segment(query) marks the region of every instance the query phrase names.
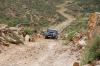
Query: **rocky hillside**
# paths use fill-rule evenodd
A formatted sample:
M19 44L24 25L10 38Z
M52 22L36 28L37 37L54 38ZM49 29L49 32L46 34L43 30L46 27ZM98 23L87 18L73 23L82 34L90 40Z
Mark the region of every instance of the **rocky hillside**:
M43 27L48 27L46 26L51 25L57 23L58 23L64 20L64 16L63 18L60 14L56 13L56 5L57 5L64 2L64 0L52 0L54 1L50 0L0 0L0 5L1 3L0 8L0 23L5 23L9 25L10 26L15 26L20 23L22 23L29 24L31 21L32 26L34 26L38 28Z
M80 10L84 13L85 12L95 12L95 11L99 12L100 10L100 0L76 0L78 5L82 7L82 10ZM94 7L94 5L95 5L95 6Z

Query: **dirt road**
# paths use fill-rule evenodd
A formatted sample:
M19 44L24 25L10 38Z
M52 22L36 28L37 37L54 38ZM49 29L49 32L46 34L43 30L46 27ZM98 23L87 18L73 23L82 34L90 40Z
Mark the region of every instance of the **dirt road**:
M66 45L64 45L64 41L60 40L44 40L46 39L43 40L39 42L30 43L26 42L24 46L22 45L18 45L20 46L16 45L16 46L14 45L10 46L9 49L10 50L5 50L5 52L1 53L0 56L0 66L72 66L74 62L79 61L80 55L80 50L77 49L77 46L73 45L75 44L70 43ZM58 12L63 15L63 16L67 18L67 20L58 25L56 28L60 33L66 26L70 25L71 22L74 22L72 21L76 19L72 16L68 14L66 14L63 12L67 9L63 8L67 2L64 2L66 3L60 5L58 6L62 9L56 11Z
M45 40L44 42L42 41L43 42L28 43L27 45L23 46L13 46L13 48L9 48L11 49L5 51L4 53L0 54L0 60L1 58L0 62L0 66L72 66L73 62L77 61L77 58L78 60L80 53L79 55L79 51L75 50L78 48L73 45L74 44L63 45L63 41L53 40ZM78 52L73 52L73 51L77 51Z
M66 20L60 24L55 27L56 26L51 26L58 30L59 33L63 31L63 29L70 25L75 19L75 17L69 14L66 14L65 11L67 11L67 8L65 8L65 4L66 6L68 2L69 2L71 1L66 1L66 2L60 5L59 5L55 7L60 8L56 11L67 19Z

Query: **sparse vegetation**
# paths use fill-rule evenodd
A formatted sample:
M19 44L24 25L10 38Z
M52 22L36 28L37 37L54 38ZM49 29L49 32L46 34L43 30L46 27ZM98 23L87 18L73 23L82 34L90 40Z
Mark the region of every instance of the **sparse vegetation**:
M81 11L82 13L86 13L95 12L99 12L100 10L100 0L75 0L77 3L77 5L81 6L82 10ZM94 7L94 5L95 5L95 6Z
M35 27L40 28L48 26L53 23L58 24L56 23L62 21L63 21L63 16L62 16L57 13L56 12L56 5L57 5L64 2L64 0L52 0L54 1L48 0L0 0L0 6L1 4L0 9L0 23L8 24L10 26L16 26L17 24L24 23L32 23L34 27L34 23L35 24L38 26L35 26ZM52 21L53 18L53 22Z
M33 30L29 28L25 28L24 31L25 34L32 35L33 34Z
M97 17L94 15L88 22L89 16L89 14L92 12L100 12L100 0L0 0L0 59L4 59L2 60L0 60L0 66L25 66L32 66L30 65L37 66L53 66L51 65L58 66L63 66L75 64L79 66L80 63L75 62L77 61L81 62L81 66L83 66L83 65L98 59L100 60L100 35L97 35L91 43L87 42L88 41L87 36L89 33L89 31L92 34L98 34L100 31L98 31L100 26L100 22L96 27L96 21L98 21L99 22L99 16ZM54 37L57 39L51 39L53 38L47 39L44 37L46 36L50 37ZM86 23L91 22L89 25ZM48 29L49 27L50 31L46 29ZM12 45L12 44L16 44L17 45ZM55 29L52 31L50 30ZM95 17L96 19L96 20L94 19ZM28 34L27 36L25 35ZM68 62L65 61L67 60ZM56 6L57 4L57 8ZM88 28L88 32L87 30Z
M91 45L93 46L89 47L91 46L86 47L86 48L81 61L81 66L83 66L83 65L88 63L90 60L92 63L93 60L100 59L100 35L96 37Z
M65 34L67 34L67 37L64 37L69 40L72 39L72 38L76 32L82 31L86 30L87 26L87 19L88 21L87 17L81 17L83 18L79 18L69 26L65 28Z

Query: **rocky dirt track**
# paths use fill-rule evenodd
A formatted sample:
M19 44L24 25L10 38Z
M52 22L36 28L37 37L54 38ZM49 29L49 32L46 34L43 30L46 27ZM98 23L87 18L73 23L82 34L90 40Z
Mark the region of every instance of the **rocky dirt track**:
M73 63L79 60L80 53L79 52L81 51L76 48L78 47L72 44L71 43L67 45L63 45L63 42L59 40L60 41L54 40L45 40L43 43L43 41L41 42L29 43L24 46L23 45L17 46L13 46L13 44L10 48L9 46L9 50L7 50L3 53L0 54L0 66L72 66Z
M72 66L74 62L78 62L80 58L80 54L81 50L79 50L77 46L74 44L70 43L66 45L64 45L64 41L62 40L45 40L44 38L44 40L37 42L35 42L31 43L33 42L28 43L30 42L25 42L25 45L10 45L8 49L7 49L2 53L0 55L0 66ZM72 21L76 19L74 18L73 17L69 15L64 13L65 10L67 10L63 8L67 2L64 3L64 4L57 6L61 8L62 9L56 11L58 12L63 15L63 16L67 18L67 20L58 25L56 28L60 32L66 27L70 25Z

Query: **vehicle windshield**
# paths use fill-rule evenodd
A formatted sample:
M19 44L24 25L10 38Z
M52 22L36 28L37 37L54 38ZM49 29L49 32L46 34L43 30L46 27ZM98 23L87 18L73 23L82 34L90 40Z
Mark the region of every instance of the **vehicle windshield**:
M57 31L55 30L47 30L48 33L57 33Z

